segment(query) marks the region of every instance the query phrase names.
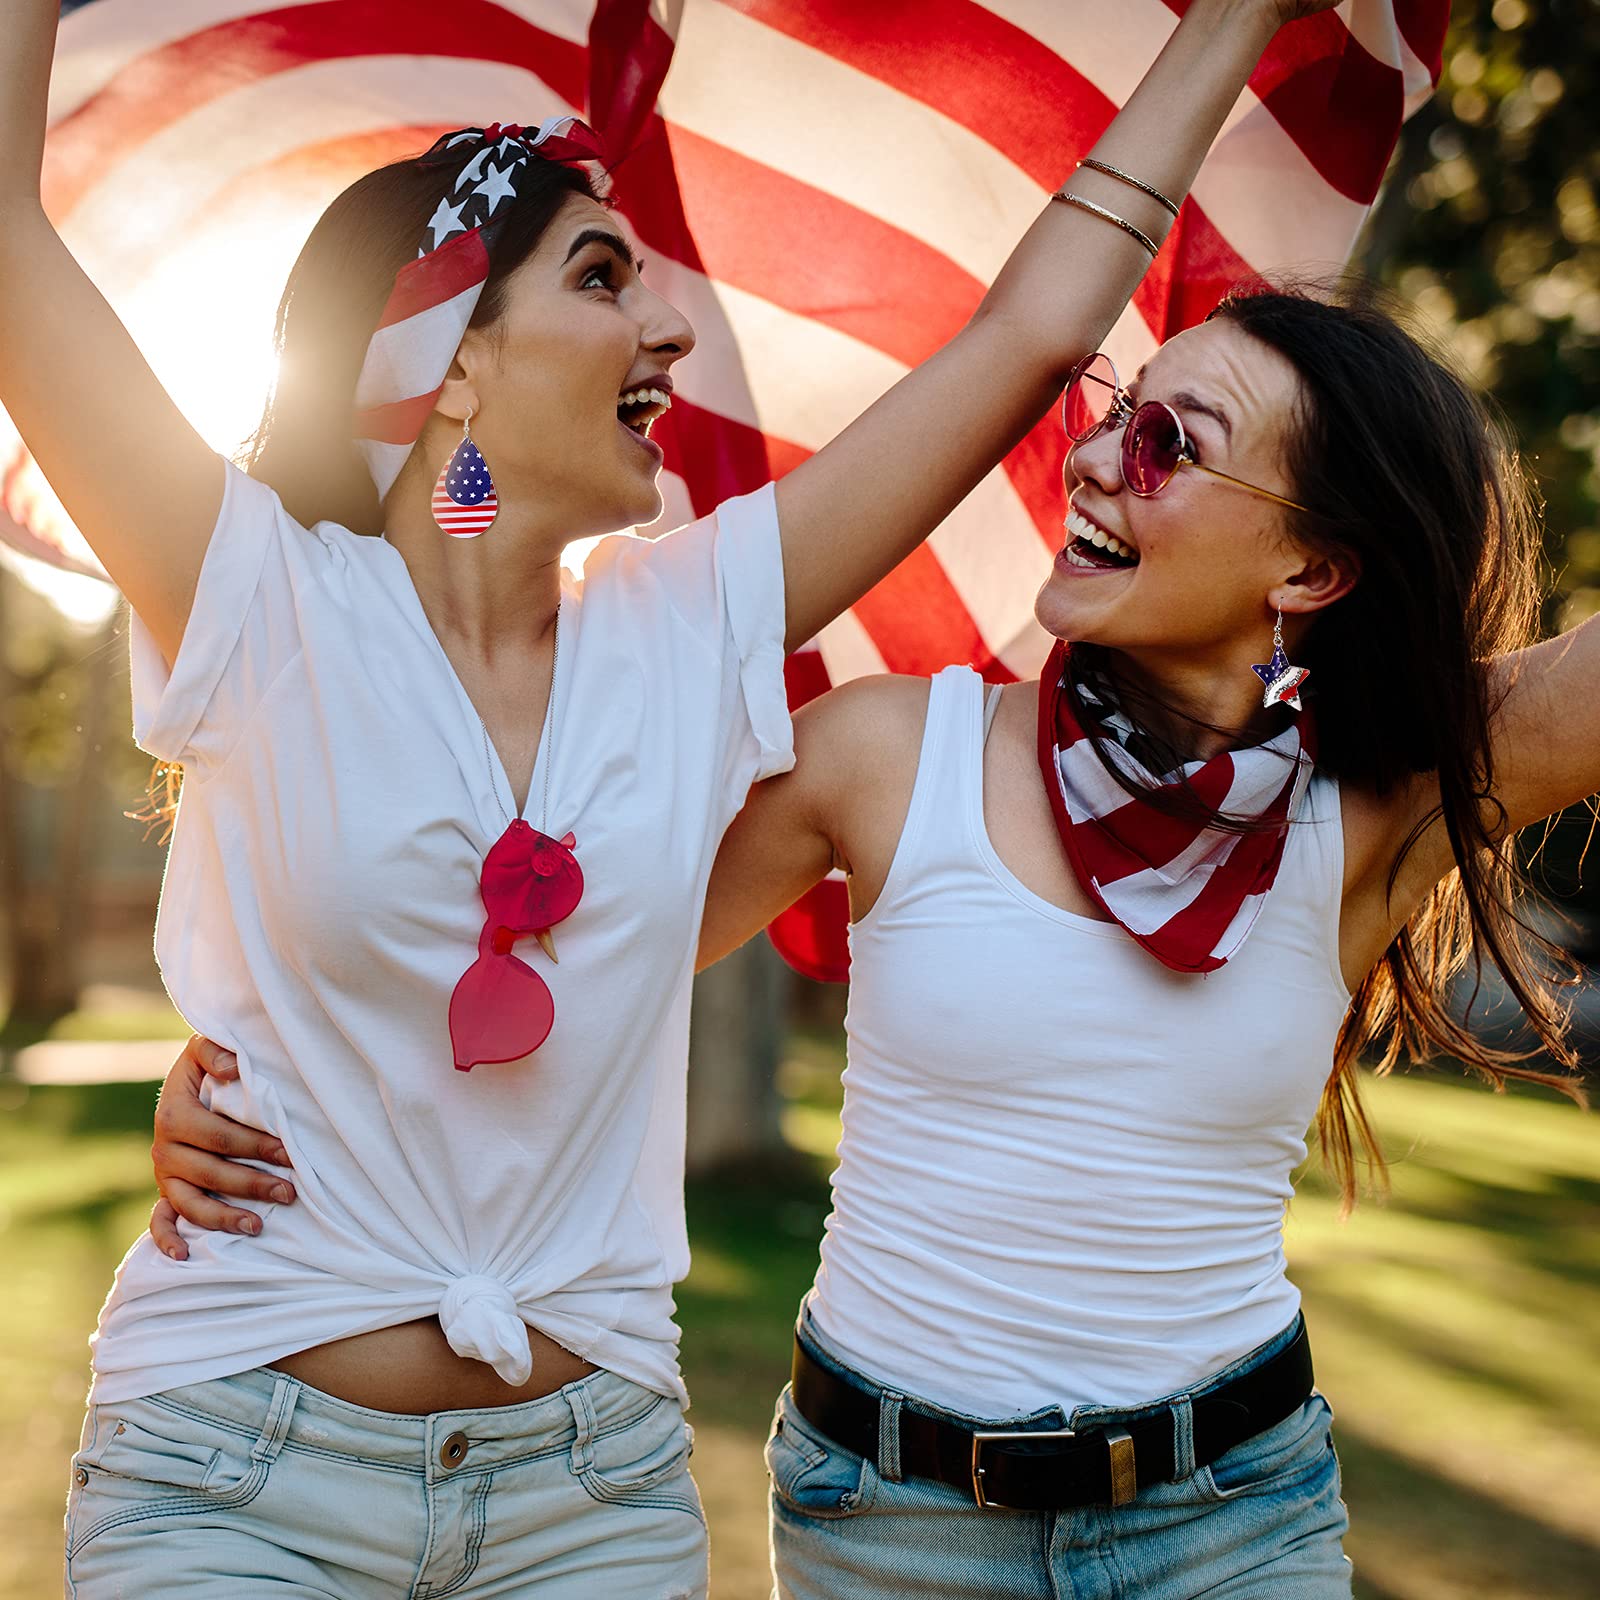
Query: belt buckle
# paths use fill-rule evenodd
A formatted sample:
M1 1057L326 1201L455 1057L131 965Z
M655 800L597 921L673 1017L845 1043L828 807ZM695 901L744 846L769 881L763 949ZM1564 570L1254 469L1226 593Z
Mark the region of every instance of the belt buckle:
M1137 1497L1137 1481L1133 1438L1124 1428L1099 1430L1108 1447L1112 1507L1120 1507L1130 1503ZM972 1436L972 1484L975 1501L980 1508L1008 1509L1002 1503L989 1499L984 1486L985 1472L980 1459L984 1443L1022 1440L1090 1438L1098 1430L1090 1430L1082 1436L1072 1429L1025 1431L975 1431Z
M1012 1441L1054 1439L1066 1440L1079 1437L1074 1429L1024 1431L1020 1430L974 1431L972 1435L972 1486L976 1505L981 1508L1012 1509L988 1497L984 1486L985 1472L981 1459L983 1446L988 1443Z

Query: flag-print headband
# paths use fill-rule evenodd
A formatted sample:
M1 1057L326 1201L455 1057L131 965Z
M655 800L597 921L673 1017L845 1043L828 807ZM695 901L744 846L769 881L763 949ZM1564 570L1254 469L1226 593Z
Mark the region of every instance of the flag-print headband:
M536 131L509 124L465 129L441 137L419 162L444 165L467 148L476 148L428 223L416 260L401 268L368 348L356 391L355 436L382 499L391 489L433 409L488 276L492 238L534 156L557 163L603 160L603 148L596 133L577 116L563 115L548 119Z

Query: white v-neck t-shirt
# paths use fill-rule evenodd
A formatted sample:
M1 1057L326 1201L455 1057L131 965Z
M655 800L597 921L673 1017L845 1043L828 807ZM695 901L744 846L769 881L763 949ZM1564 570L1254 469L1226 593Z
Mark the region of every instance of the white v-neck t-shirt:
M142 1236L122 1263L93 1340L95 1402L113 1402L248 1369L329 1341L436 1314L454 1346L514 1380L527 1366L526 1322L593 1363L682 1401L671 1287L688 1269L682 1186L691 979L705 891L718 842L755 780L789 768L794 756L783 678L784 590L774 491L770 485L656 541L626 535L603 539L563 590L554 706L523 814L539 827L548 768L550 834L575 833L584 898L557 930L558 967L529 938L516 948L553 991L555 1022L546 1043L523 1060L455 1071L446 1017L452 989L474 958L484 917L478 869L515 805L508 782L393 545L329 524L303 529L269 489L233 468L173 670L135 618L132 641L135 738L156 757L184 763L185 785L162 890L155 949L169 994L190 1025L237 1052L240 1081L212 1087L213 1106L279 1137L292 1158L298 1201L266 1208L259 1237L183 1228L191 1258L174 1263Z

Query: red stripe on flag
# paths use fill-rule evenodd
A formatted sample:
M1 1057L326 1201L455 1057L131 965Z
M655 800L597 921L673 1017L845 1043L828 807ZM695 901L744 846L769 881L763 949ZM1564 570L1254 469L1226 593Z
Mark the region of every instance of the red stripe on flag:
M1012 675L1000 664L983 639L962 598L930 547L921 545L851 609L880 652L888 672L927 675L952 662L967 662L995 681L1009 681Z
M1395 0L1394 9L1397 25L1408 46L1427 69L1433 83L1437 85L1442 73L1442 55L1449 19L1449 5L1442 0Z
M656 102L674 53L674 39L653 18L650 0L598 0L588 29L589 63L587 108L590 122L605 143L609 163L635 147L654 116Z
M1093 83L1035 37L969 0L923 0L915 9L915 29L886 27L881 8L856 5L852 0L810 0L802 8L787 0L721 0L732 8L838 59L959 122L1009 156L1049 190L1059 186L1109 123L1117 108ZM1325 182L1353 199L1370 200L1385 172L1399 118L1400 74L1365 51L1332 12L1281 30L1251 80L1252 87ZM1335 80L1342 109L1339 139L1327 138L1329 118L1312 113L1323 85L1307 81L1305 70L1318 48L1345 62ZM1305 42L1291 35L1314 24L1321 28ZM1165 0L1180 15L1187 0Z
M865 209L673 124L666 139L659 121L617 174L622 207L646 244L687 266L866 343L909 366L919 364L961 329L981 299L986 286L943 254ZM685 195L681 213L675 197Z
M1257 275L1251 265L1233 249L1193 199L1186 202L1172 231L1135 292L1132 300L1159 343L1203 320L1231 288Z
M1346 197L1364 205L1373 201L1383 178L1403 114L1404 82L1400 70L1373 57L1332 10L1281 27L1252 74L1249 86L1325 181Z
M156 133L245 84L318 61L363 56L441 56L499 61L532 70L570 103L582 105L588 79L584 48L513 15L489 0L454 0L445 8L433 0L319 0L315 3L264 11L204 29L153 50L129 63L99 92L51 129L45 160L44 199L51 216L59 223L104 174Z
M954 660L967 660L997 682L1012 678L983 640L960 595L930 548L922 545L852 608L892 672L929 673ZM747 493L784 474L809 456L807 451L677 397L670 412L652 431L667 452L669 462L687 481L695 514L704 515L730 496Z

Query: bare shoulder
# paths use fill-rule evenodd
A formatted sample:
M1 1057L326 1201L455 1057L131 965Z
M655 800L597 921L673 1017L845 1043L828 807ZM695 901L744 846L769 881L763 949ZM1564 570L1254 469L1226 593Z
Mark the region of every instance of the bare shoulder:
M929 678L904 675L874 674L848 681L807 703L795 716L797 759L802 742L822 754L838 757L858 755L866 759L891 759L909 749L913 760L919 750L926 718L930 684Z
M884 673L851 680L806 703L794 716L796 763L790 780L803 792L842 856L862 820L876 812L879 791L906 786L907 803L914 778L927 713L929 679Z
M795 717L796 776L809 789L812 805L833 845L835 859L848 875L853 918L862 916L876 898L886 878L911 801L926 721L930 688L929 678L898 675L874 675L850 681L807 704Z

